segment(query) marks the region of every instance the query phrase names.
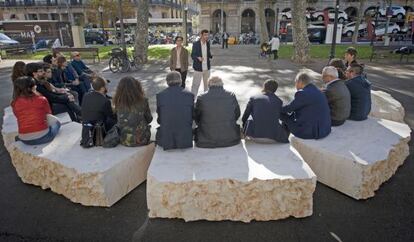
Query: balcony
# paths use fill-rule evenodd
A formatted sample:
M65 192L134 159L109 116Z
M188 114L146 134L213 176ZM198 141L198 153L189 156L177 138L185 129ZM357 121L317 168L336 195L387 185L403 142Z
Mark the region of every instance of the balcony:
M39 0L41 1L35 0L3 0L5 1L0 1L0 7L30 7L41 6L39 7L46 6L60 6L65 7L69 5L70 6L79 6L86 5L83 0L67 0L69 1L63 0Z

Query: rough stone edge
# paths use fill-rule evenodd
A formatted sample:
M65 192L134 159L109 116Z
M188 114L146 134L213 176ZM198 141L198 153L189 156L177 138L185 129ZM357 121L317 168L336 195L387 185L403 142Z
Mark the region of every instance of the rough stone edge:
M50 189L54 192L67 198L73 202L88 206L109 206L108 200L104 195L104 189L101 183L102 175L98 173L91 173L77 174L76 170L72 168L68 168L60 164L45 158L39 157L22 151L12 144L10 147L11 152L10 153L12 162L19 176L24 183L40 186L43 190Z
M316 176L308 179L261 180L255 179L249 182L241 182L236 180L228 179L205 181L193 181L178 183L158 182L155 178L148 174L147 181L147 201L149 212L149 217L154 218L175 218L184 219L186 222L198 220L219 221L223 220L240 221L248 223L253 220L260 221L266 221L282 219L292 216L297 218L301 218L311 216L313 212L313 195L316 185ZM167 212L158 211L154 211L155 207L161 205L162 201L167 201L169 194L174 197L178 194L177 190L182 190L183 196L179 199L182 201L188 200L193 196L193 200L199 207L206 196L202 196L197 201L193 195L203 193L211 197L222 198L219 194L211 191L208 187L214 186L217 188L223 188L223 185L228 186L243 197L237 201L242 201L241 207L234 208L234 203L228 203L220 210L219 201L215 200L216 203L208 202L206 207L202 208L205 212L201 212L199 215L193 216L182 215L183 207L186 203L176 204L175 212L171 207L165 207ZM286 207L282 211L278 210L268 211L258 215L257 211L263 210L262 206L265 201L275 203L275 199L262 199L268 196L270 191L275 190L276 195L288 190L289 187L296 192L297 196L290 197L288 202L282 203L290 205L295 204L294 208ZM244 194L253 196L250 201L254 201L258 202L255 207L244 201L249 201L248 197L244 196L240 191L247 191L249 187L255 187L255 185L263 188L256 193L248 193ZM151 193L161 189L162 199ZM254 200L254 195L262 196L262 198ZM275 187L272 189L267 189L264 187ZM299 202L303 200L304 206ZM245 189L239 189L241 185ZM229 215L229 211L233 213L233 215ZM276 200L283 198L277 197ZM238 196L232 196L233 198ZM300 199L299 201L297 195Z
M371 91L371 99L373 100L371 106L371 111L369 114L370 117L378 118L383 119L389 120L401 123L406 123L404 122L405 114L405 109L402 104L389 93L384 91ZM394 101L400 105L397 108L397 112L391 112L393 113L385 112L380 112L380 110L377 111L379 112L375 112L375 111L379 105L377 104L379 103L374 101L376 100L381 99L386 103L390 103L380 94L384 94ZM397 114L399 115L394 115Z
M408 142L410 141L410 137L406 137L408 138L401 139L400 143L394 146L389 152L388 156L386 160L378 161L374 165L370 166L363 166L362 172L362 183L360 191L355 195L360 199L366 199L374 196L376 191L378 190L381 185L392 177L396 172L399 166L401 166L409 155L409 147Z

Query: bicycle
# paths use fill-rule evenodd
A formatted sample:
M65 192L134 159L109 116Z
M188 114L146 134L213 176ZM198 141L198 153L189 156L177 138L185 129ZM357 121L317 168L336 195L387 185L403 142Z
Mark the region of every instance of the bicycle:
M123 73L128 72L133 67L137 70L139 69L142 62L141 58L137 57L130 58L121 48L113 48L110 53L111 57L109 61L109 68L112 73L122 72Z

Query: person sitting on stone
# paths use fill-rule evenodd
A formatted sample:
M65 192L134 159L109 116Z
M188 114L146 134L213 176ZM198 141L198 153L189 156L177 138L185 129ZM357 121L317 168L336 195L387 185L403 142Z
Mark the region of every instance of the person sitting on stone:
M345 62L345 66L346 68L350 66L352 64L357 64L356 57L357 59L357 50L353 47L348 47L344 55Z
M351 97L349 91L344 82L338 78L338 72L336 68L332 66L326 66L322 71L322 80L326 85L326 89L323 90L327 98L330 109L331 119L331 126L339 126L345 123L346 119L348 119L350 115L351 107Z
M120 81L117 87L116 92L113 98L113 101L117 117L117 123L120 133L120 143L123 145L132 147L146 145L150 143L151 133L151 128L150 124L153 119L149 105L148 100L145 96L141 83L133 77L123 77Z
M326 137L331 131L331 120L328 102L324 94L312 83L312 78L305 72L299 72L295 79L295 86L297 90L295 94L294 100L282 108L282 112L281 119L291 133L297 137L305 139L320 139Z
M346 67L344 63L341 59L337 58L335 58L331 60L330 61L328 65L328 66L332 66L336 68L338 72L338 78L345 81L346 79L345 70L346 72Z
M104 124L106 130L109 131L116 122L116 118L113 112L110 100L105 96L108 91L107 84L106 80L100 77L96 77L92 83L93 91L85 94L81 108L83 123L95 124L100 122Z
M43 80L51 84L47 86L53 90L53 92L65 94L74 96L75 103L78 104L78 93L69 89L64 87L60 88L56 87L52 84L53 82L53 72L52 65L51 65L47 63L44 63L42 64L45 75L44 76Z
M244 132L247 140L252 140L256 142L271 143L275 142L288 143L288 133L280 123L279 120L283 102L280 98L275 95L275 93L278 87L278 83L274 79L265 80L262 93L255 96L251 97L247 105L242 118ZM248 119L251 115L252 119Z
M35 89L46 98L51 106L52 112L54 115L62 113L67 112L71 118L72 121L78 122L81 116L81 109L75 102L75 97L69 93L59 93L54 90L53 85L46 81L45 77L45 73L42 64L38 63L30 63L25 66L25 71L27 75L35 79L37 88Z
M197 125L195 136L195 142L197 147L206 148L227 147L239 144L241 139L240 128L237 121L240 116L240 110L238 102L234 93L228 91L223 88L223 80L216 76L210 78L208 82L208 91L198 96L194 112L194 118Z
M92 79L96 76L96 73L89 68L83 61L79 52L72 52L71 56L72 58L72 62L71 60L70 65L74 68L78 75L81 81L85 83L86 86L90 88L90 83Z
M17 78L24 76L26 76L25 71L25 62L21 61L16 61L12 69L12 75L11 77L13 83Z
M350 65L347 69L346 74L348 79L345 83L351 95L351 113L349 119L356 121L361 121L367 119L368 115L371 110L371 84L363 75L363 67L360 65L355 63Z
M16 79L13 83L13 99L11 104L13 112L17 119L18 129L18 135L17 139L28 145L39 145L52 141L59 131L61 125L57 118L50 113L52 113L47 99L43 96L37 93L36 88L36 83L34 79L28 76L24 76Z
M167 74L166 81L169 87L156 95L157 111L158 116L157 121L160 126L157 128L156 139L156 143L165 150L190 148L193 147L192 117L194 106L194 95L187 90L181 87L182 81L180 73L176 71L173 71Z

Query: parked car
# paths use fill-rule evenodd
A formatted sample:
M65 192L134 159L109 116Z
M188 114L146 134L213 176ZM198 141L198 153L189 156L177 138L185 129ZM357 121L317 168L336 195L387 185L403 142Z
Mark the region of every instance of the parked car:
M324 11L317 11L312 14L312 19L318 20L319 21L323 21L324 19ZM338 22L342 24L346 21L348 20L348 15L343 11L339 11L338 14ZM328 12L329 19L334 19L335 15L335 9L329 9Z
M387 31L388 34L397 34L400 30L400 28L398 24L394 23L389 23ZM385 33L385 31L386 23L380 23L382 24L377 24L379 25L375 27L375 34L378 36L384 35Z
M287 10L289 11L281 12L281 19L284 20L290 20L292 17L291 10ZM305 15L306 15L307 20L310 20L311 19L311 15L310 12L306 11Z
M104 44L105 42L105 35L101 32L94 30L85 30L84 33L85 39L85 43L88 44Z
M406 10L402 7L400 6L395 5L391 6L392 13L392 17L396 17L399 20L404 20L405 14L406 14ZM380 7L379 12L381 16L386 16L387 12L387 8L381 8Z
M17 45L20 43L17 41L12 39L6 35L2 33L0 33L0 46L11 45Z
M349 37L352 37L355 29L355 26L356 22L354 21L355 22L351 22L344 25L342 31L342 35ZM367 24L365 22L361 22L358 29L359 33L364 32L367 28Z

